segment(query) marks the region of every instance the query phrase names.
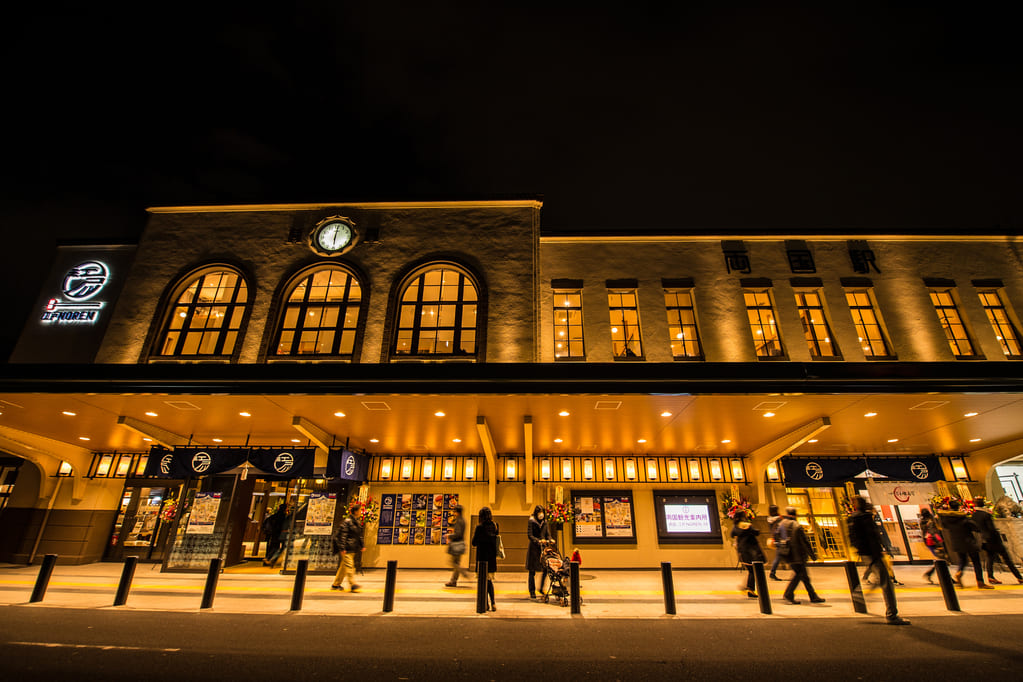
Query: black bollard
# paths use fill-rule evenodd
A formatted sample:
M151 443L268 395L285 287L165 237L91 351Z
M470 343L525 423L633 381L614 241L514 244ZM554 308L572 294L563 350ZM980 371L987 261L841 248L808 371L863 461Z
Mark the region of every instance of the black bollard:
M308 564L308 559L299 559L297 563L290 611L300 611L302 607Z
M394 599L395 593L397 560L389 560L387 564L385 579L385 585L383 605L383 612L388 613L393 611Z
M580 580L579 573L579 562L573 561L570 564L570 590L571 614L581 614L581 609Z
M113 604L115 606L121 606L126 603L135 571L138 558L136 555L126 557L124 566Z
M857 613L868 613L867 608L859 576L857 564L851 561L844 561L844 566L849 587L854 610Z
M212 607L221 566L221 560L219 557L210 560L210 564L200 607L202 609L207 609Z
M476 613L483 613L487 611L487 575L488 565L486 561L479 561L477 569L477 588Z
M947 562L943 560L936 560L934 564L935 569L944 598L947 610L959 612L961 610L953 581L949 571Z
M662 588L666 614L673 615L677 613L671 566L671 562L661 562Z
M770 600L768 584L763 561L754 561L752 565L753 569L756 589L761 613L769 615L772 614L772 608Z
M55 564L58 557L56 554L46 554L43 559L38 577L30 599L30 603L41 602L45 594Z

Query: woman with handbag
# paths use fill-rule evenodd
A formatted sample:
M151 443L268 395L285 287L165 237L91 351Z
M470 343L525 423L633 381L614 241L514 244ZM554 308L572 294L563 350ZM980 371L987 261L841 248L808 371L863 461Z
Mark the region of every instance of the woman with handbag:
M492 511L487 507L483 507L479 513L479 521L474 530L472 545L477 548L476 556L477 562L486 562L487 580L487 593L489 597L489 610L496 611L494 586L493 582L497 566L499 535L499 528L493 520Z
M537 505L527 522L527 536L529 543L525 567L528 572L528 579L527 583L530 599L534 599L538 596L536 592L535 573L540 572L540 593L543 594L546 577L541 558L542 551L545 545L552 542L552 537L545 516L544 507Z
M920 527L924 540L925 544L934 557L934 563L923 575L930 583L934 584L933 575L937 565L937 560L948 561L948 556L945 550L943 537L937 522L930 509L925 508L920 510L919 519Z
M469 577L470 573L461 566L461 558L466 553L465 532L465 521L463 517L463 509L462 505L456 505L451 511L449 517L449 530L447 536L448 543L447 548L453 572L450 579L444 586L456 588L459 577Z
M735 542L738 555L740 561L747 571L747 579L744 587L748 598L758 598L755 589L755 579L753 569L753 561L765 562L765 556L757 538L761 532L753 527L745 513L745 512L736 514L731 534Z

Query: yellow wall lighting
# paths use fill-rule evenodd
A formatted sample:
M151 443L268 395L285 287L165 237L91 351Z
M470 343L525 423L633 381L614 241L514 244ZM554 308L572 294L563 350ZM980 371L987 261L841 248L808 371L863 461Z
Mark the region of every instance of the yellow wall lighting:
M646 460L646 464L647 476L648 480L654 481L658 479L658 470L657 463L655 459L650 458Z
M680 480L680 474L679 463L677 459L669 459L667 462L667 468L668 476L669 480L674 481Z
M433 458L426 458L423 460L422 473L422 478L425 480L430 480L433 478L434 468L434 462Z
M723 480L723 473L720 459L714 458L709 460L710 476L713 481L719 481Z
M700 481L702 476L701 472L700 461L696 457L688 460L689 479L692 481Z
M955 478L958 480L968 480L969 477L963 458L959 457L952 457L950 460Z
M610 458L606 458L604 461L604 474L606 480L613 480L615 477L615 464L614 459Z
M96 476L104 477L108 475L113 461L113 455L109 454L104 454L101 458L96 471Z
M737 458L733 458L730 462L731 473L733 481L740 481L744 480L744 473L741 459Z
M540 476L542 480L551 480L551 462L550 458L542 458L540 466Z
M776 482L780 481L780 476L777 462L773 462L768 464L766 469L767 473L768 480L772 482Z
M452 480L454 476L454 472L455 464L453 458L445 458L443 466L443 478L446 480Z
M506 458L505 477L508 480L515 480L517 471L516 460L513 456Z
M625 471L627 480L635 480L637 475L636 467L636 463L634 459L630 458L625 460Z
M390 458L384 458L381 463L380 474L380 478L383 480L390 480L392 475L392 470L393 460Z
M587 458L583 460L583 476L584 480L593 480L594 476L594 464L592 459Z
M73 472L73 469L70 463L66 461L62 461L58 470L58 476L71 476Z
M402 460L401 476L402 480L407 480L411 479L413 470L413 462L411 458L406 458Z
M572 480L572 460L568 458L563 458L562 463L562 476L563 480Z
M475 458L471 457L466 458L464 470L465 479L469 480L474 479L476 466Z

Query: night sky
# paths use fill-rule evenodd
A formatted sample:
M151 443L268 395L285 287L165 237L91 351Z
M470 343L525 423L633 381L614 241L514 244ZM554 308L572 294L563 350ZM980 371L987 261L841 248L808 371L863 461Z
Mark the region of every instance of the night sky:
M236 5L136 4L114 11L100 3L46 4L9 12L3 44L5 135L2 190L3 284L9 295L0 348L6 358L37 294L58 241L77 239L131 240L141 231L148 205L542 197L544 230L683 231L1018 232L1021 226L1023 83L1018 18L991 4L828 2L796 9L777 3L670 3L524 2L513 3L257 2Z

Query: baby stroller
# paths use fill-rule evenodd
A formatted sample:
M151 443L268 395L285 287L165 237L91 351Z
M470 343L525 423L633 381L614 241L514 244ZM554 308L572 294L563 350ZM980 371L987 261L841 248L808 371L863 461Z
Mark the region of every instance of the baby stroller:
M570 593L568 588L570 572L570 562L561 555L553 544L548 544L541 551L541 562L547 582L546 590L542 592L541 600L548 604L552 596L562 606L568 606Z

